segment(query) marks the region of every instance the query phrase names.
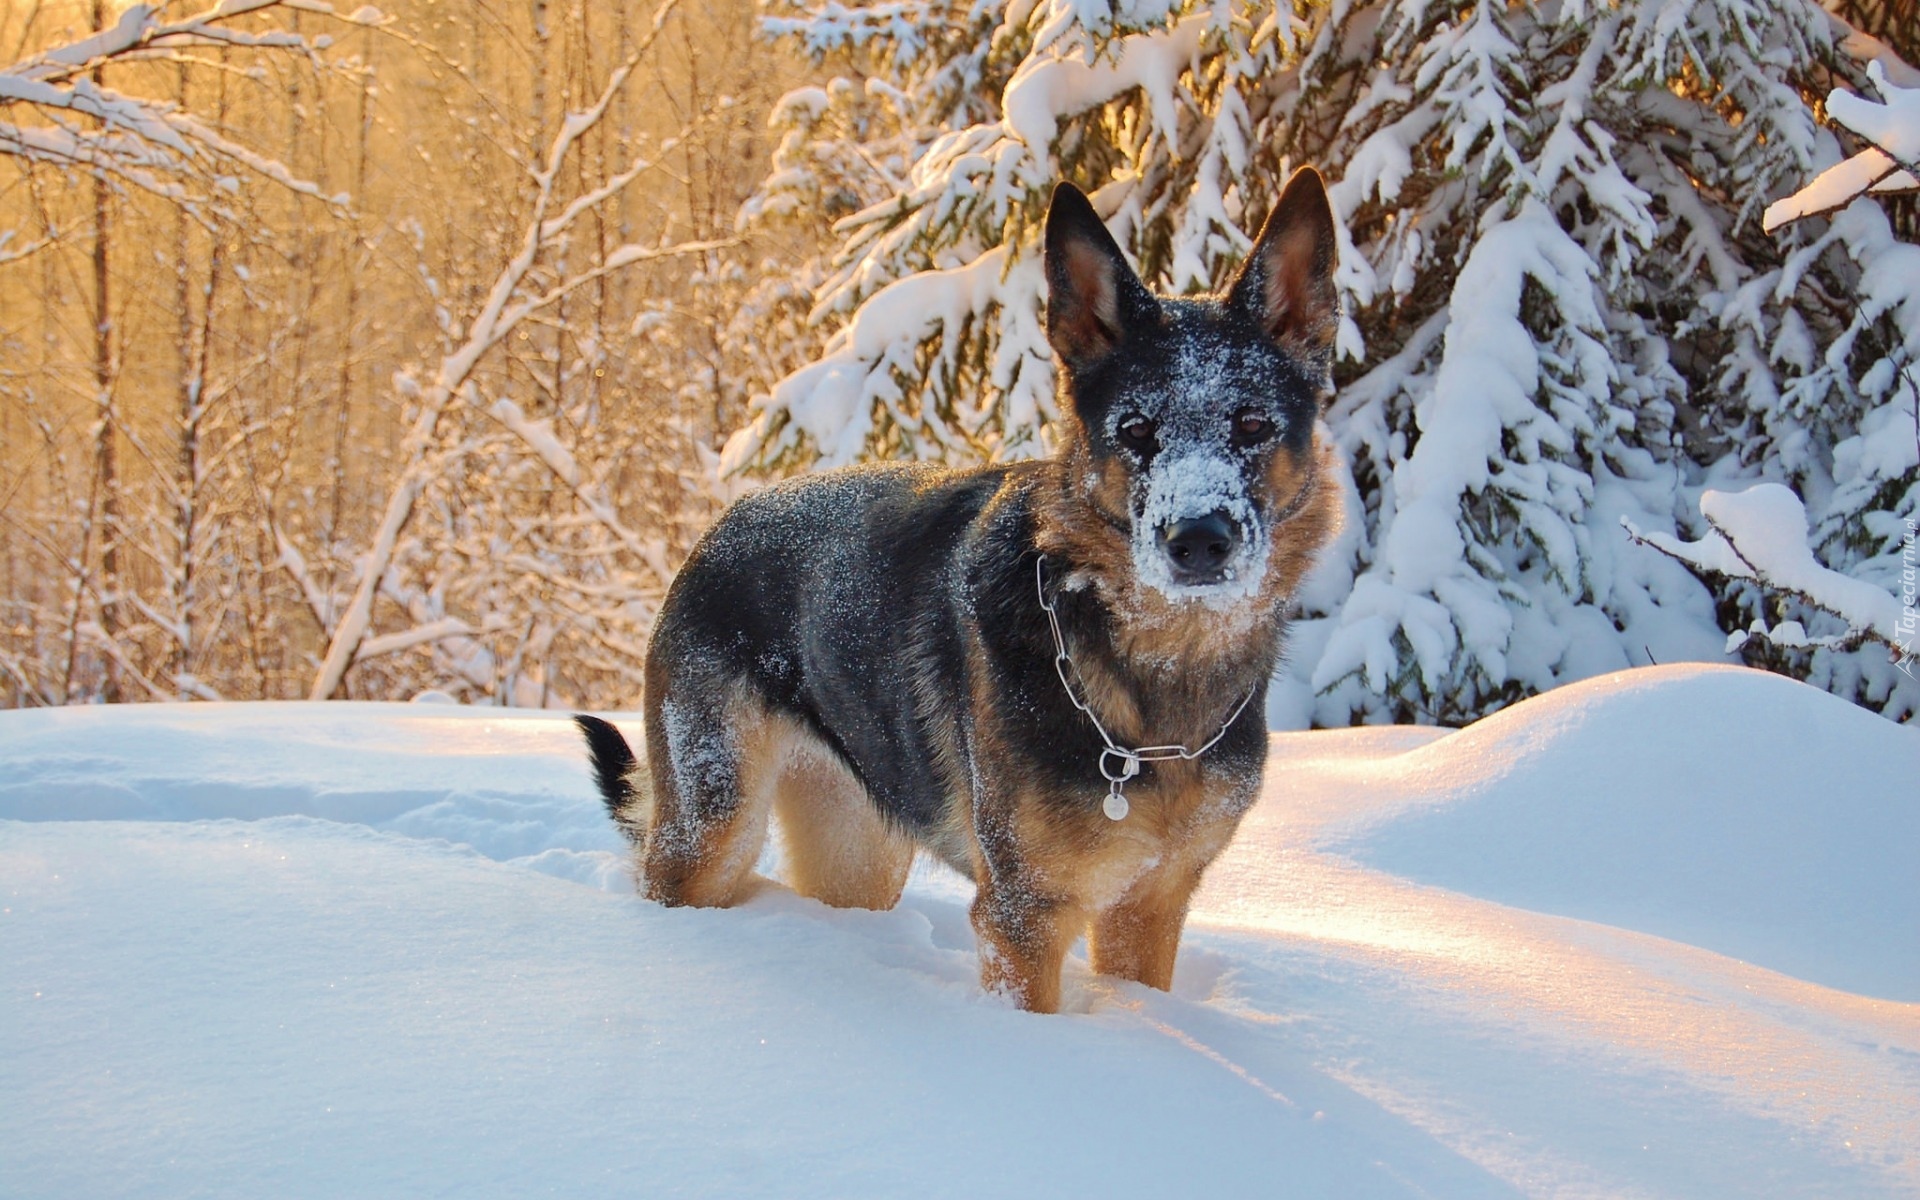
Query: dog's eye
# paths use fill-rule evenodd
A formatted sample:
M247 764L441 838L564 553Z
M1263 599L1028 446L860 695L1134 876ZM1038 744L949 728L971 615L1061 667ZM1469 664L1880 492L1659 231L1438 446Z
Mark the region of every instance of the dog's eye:
M1234 441L1243 445L1250 445L1264 440L1272 434L1274 428L1273 423L1266 415L1254 410L1242 410L1233 418L1233 431Z
M1117 427L1120 440L1129 448L1138 451L1145 451L1153 448L1156 426L1152 420L1140 414L1130 414L1119 421Z

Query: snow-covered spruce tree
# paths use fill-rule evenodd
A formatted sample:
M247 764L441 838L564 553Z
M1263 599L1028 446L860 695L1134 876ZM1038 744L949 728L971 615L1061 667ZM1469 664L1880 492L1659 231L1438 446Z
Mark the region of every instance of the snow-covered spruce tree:
M1048 186L1062 176L1085 186L1150 284L1176 292L1210 289L1228 277L1280 181L1300 162L1328 172L1343 233L1340 391L1326 419L1351 469L1348 531L1308 587L1276 720L1466 719L1557 683L1636 663L1721 657L1727 626L1746 625L1759 594L1735 581L1717 593L1620 529L1695 532L1700 489L1753 478L1786 481L1815 503L1815 533L1836 569L1885 560L1914 498L1914 459L1889 451L1867 465L1850 440L1877 423L1898 423L1893 386L1903 356L1920 350L1920 276L1876 213L1851 210L1831 226L1763 235L1760 210L1840 154L1812 104L1836 78L1858 80L1833 18L1806 0L1553 0L1541 4L1352 0L1277 10L1239 3L901 0L855 8L794 0L768 23L847 75L789 100L776 169L746 218L837 218L838 251L809 277L809 360L764 393L725 455L732 470L792 471L876 456L971 461L1042 453L1054 413L1036 236ZM1851 697L1902 714L1914 706L1873 651L1829 651L1828 663L1785 663Z
M1819 368L1795 383L1799 387L1857 388L1867 402L1860 424L1833 446L1824 515L1812 537L1804 502L1784 488L1763 484L1729 496L1711 490L1700 497L1709 532L1694 544L1649 534L1645 540L1710 577L1757 585L1740 597L1754 614L1748 626L1733 631L1729 644L1805 667L1808 676L1838 692L1883 701L1889 715L1909 719L1920 705L1915 679L1920 649L1914 614L1915 531L1920 525L1920 486L1916 486L1916 460L1920 460L1920 368L1914 364L1913 314L1920 285L1920 248L1889 237L1890 221L1861 195L1884 201L1920 190L1920 73L1856 34L1849 42L1867 61L1867 80L1885 99L1878 104L1838 88L1827 98L1827 116L1865 143L1853 156L1829 168L1800 191L1769 206L1762 225L1770 230L1812 216L1837 211L1828 233L1860 268L1854 316ZM1891 348L1856 385L1848 373L1847 352L1858 337L1873 338L1892 315ZM1887 660L1843 652L1869 643L1885 649ZM1837 573L1815 560L1814 549L1849 568Z

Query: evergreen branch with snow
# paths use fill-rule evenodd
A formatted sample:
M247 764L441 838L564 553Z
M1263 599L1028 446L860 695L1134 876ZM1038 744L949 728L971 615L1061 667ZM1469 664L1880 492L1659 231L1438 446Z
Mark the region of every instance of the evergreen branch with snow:
M1893 650L1895 662L1910 660L1919 648L1911 605L1904 609L1895 594L1820 564L1809 547L1808 519L1803 503L1790 489L1778 484L1760 484L1737 493L1706 490L1699 501L1709 529L1705 536L1691 542L1660 532L1644 532L1622 517L1629 537L1697 570L1753 583L1776 593L1783 593L1845 622L1845 633L1819 641L1824 648L1851 649L1871 640ZM1810 646L1798 622L1794 622L1788 645ZM1731 635L1736 648L1746 638L1746 630Z
M1838 88L1827 97L1828 117L1865 140L1868 147L1823 172L1802 189L1766 208L1762 228L1771 233L1789 222L1836 211L1864 194L1890 194L1920 189L1920 87L1899 87L1889 80L1884 63L1875 60L1866 66L1867 76L1885 100L1878 104Z

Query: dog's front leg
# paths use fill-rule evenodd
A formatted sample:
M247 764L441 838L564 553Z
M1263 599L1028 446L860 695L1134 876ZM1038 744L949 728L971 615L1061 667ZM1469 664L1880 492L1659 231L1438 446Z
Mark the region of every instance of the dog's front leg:
M1011 996L1021 1008L1038 1013L1055 1013L1059 1009L1062 962L1084 923L1084 915L1058 900L1042 895L1027 878L989 873L979 886L971 913L979 950L983 988Z
M1137 982L1162 990L1170 990L1179 943L1191 896L1198 884L1201 871L1183 864L1151 873L1137 883L1124 897L1096 917L1089 930L1089 962L1096 973Z
M1086 911L1066 885L1075 878L1076 826L1051 819L1044 784L999 721L1002 690L984 671L976 688L976 722L966 743L972 789L963 819L970 825L976 893L970 914L978 948L982 987L1010 996L1022 1009L1045 1014L1059 1011L1062 963L1071 945L1085 928Z

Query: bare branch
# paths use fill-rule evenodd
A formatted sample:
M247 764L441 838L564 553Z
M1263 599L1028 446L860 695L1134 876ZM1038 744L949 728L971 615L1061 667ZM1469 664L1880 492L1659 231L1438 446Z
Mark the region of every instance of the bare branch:
M231 141L172 101L126 94L100 85L95 74L104 65L170 56L183 46L214 45L302 55L316 62L322 43L286 29L257 33L233 29L227 22L274 8L331 13L331 7L300 0L227 0L179 22L162 20L161 5L137 4L127 9L114 26L68 44L51 48L0 70L0 111L22 108L39 115L38 125L0 119L0 154L98 171L174 202L196 206L219 197L223 175L236 169L254 174L341 211L348 204L345 195L325 195L317 185L294 175L283 163ZM97 120L99 128L83 128L71 118L77 116Z

